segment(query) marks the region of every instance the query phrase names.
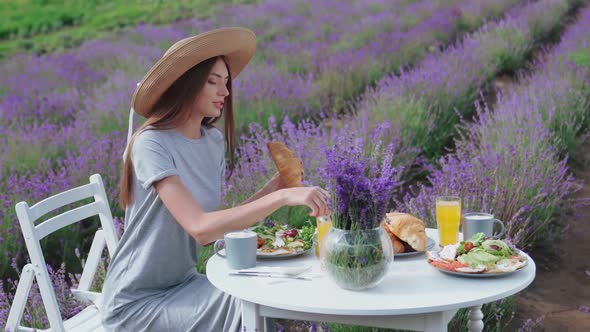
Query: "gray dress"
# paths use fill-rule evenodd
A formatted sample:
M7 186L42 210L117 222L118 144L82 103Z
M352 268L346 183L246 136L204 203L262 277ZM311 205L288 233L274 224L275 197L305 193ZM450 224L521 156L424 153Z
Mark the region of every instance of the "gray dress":
M219 130L202 128L200 139L189 139L176 130L147 130L138 135L133 146L132 155L134 170L133 193L133 203L128 206L125 217L125 231L109 266L103 289L103 299L100 307L106 331L127 331L131 332L150 331L238 331L241 324L241 304L239 300L216 289L204 275L197 273L196 268L199 245L176 221L160 199L153 185L157 181L176 174L205 211L219 210L225 168L224 153L224 138Z

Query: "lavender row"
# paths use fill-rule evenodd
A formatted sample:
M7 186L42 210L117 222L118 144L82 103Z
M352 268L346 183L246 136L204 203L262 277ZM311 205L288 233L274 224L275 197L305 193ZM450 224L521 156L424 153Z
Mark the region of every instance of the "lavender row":
M458 16L448 14L455 11L454 6L457 0L435 2L423 1L408 6L404 1L406 12L392 14L391 10L400 10L389 2L377 3L383 11L377 12L374 4L363 7L337 6L329 2L321 2L324 8L313 8L312 13L321 13L311 20L311 24L326 24L327 9L341 8L343 14L328 16L348 18L349 7L359 12L355 16L363 16L368 10L371 14L350 28L363 36L354 48L339 46L355 35L345 29L351 25L343 18L336 22L327 21L335 32L318 37L317 41L286 41L279 38L271 39L266 45L262 43L258 58L263 60L253 63L236 83L239 123L247 123L255 119L264 123L270 114L308 115L325 112L335 99L352 95L344 90L361 91L367 82L363 75L369 75L372 81L384 73L381 64L386 62L387 51L395 51L401 55L391 58L398 62L394 66L408 64L421 56L428 47L451 37ZM25 150L29 143L18 138L24 133L37 133L35 126L49 121L63 128L75 121L86 121L97 134L124 128L128 98L140 73L161 54L160 47L134 46L138 43L148 43L147 35L154 44L164 44L180 38L190 28L197 31L215 27L209 22L195 21L178 27L158 28L141 27L128 36L128 40L89 42L74 54L35 58L26 57L4 64L2 85L6 87L7 93L0 106L3 110L2 117L10 124L1 137L6 140L12 139L12 150ZM307 59L304 55L312 53L309 67L316 70L286 75L280 68L285 66L267 61L273 58L265 53L291 51L287 45L297 45L298 52L282 59ZM465 12L465 22L476 21L487 15L496 15L513 4L514 0L506 0L493 5L482 6L479 1L468 0L456 8ZM370 28L372 19L382 22L385 16L390 16L389 24L377 25L386 32ZM42 157L60 156L54 150L39 151ZM268 26L264 25L259 28L264 39ZM395 45L396 49L386 50L381 45ZM270 8L282 6L272 2ZM363 33L363 28L373 33ZM260 11L254 18L262 16ZM34 87L32 91L24 86Z
M469 29L479 25L484 17L496 17L515 4L515 0L506 0L492 3L479 0L445 0L444 1L376 1L369 3L344 4L338 1L277 3L272 1L260 7L238 6L215 22L220 25L244 24L252 27L262 35L259 53L238 82L237 104L244 111L237 114L240 123L258 122L265 123L271 114L280 119L285 115L310 116L341 107L344 101L358 95L367 85L393 69L410 64L424 56L428 49L444 43L454 36L459 29ZM261 12L270 14L261 17Z
M541 0L509 11L503 20L486 25L476 32L467 36L441 53L432 54L426 57L421 65L398 76L394 75L385 78L373 89L367 93L357 107L360 115L392 122L402 136L399 140L412 147L421 147L424 155L431 159L435 159L441 155L445 146L456 133L456 125L461 117L471 114L474 110L474 103L478 98L481 89L494 77L501 72L509 71L522 66L533 49L538 46L538 42L559 28L562 20L571 8L579 4L578 0Z
M457 141L457 150L455 154L442 158L439 162L440 168L429 177L430 186L421 187L417 196L406 195L401 206L406 210L421 216L432 223L434 219L433 200L436 195L451 194L462 196L465 211L486 211L505 221L510 238L521 248L530 248L542 241L550 241L559 236L555 220L580 205L590 203L588 198L576 201L569 199L570 195L580 189L580 185L568 171L566 152L575 153L571 145L565 145L565 141L575 142L588 122L588 109L590 105L590 66L576 55L590 53L590 7L586 7L580 14L576 23L568 29L559 45L547 53L538 57L534 74L521 77L520 83L510 87L507 93L501 94L493 111L487 106L478 109L476 120L472 125L465 123L463 138Z
M141 26L120 41L99 41L87 43L75 53L42 57L24 57L2 64L0 79L5 95L0 102L1 115L6 126L0 127L0 164L4 165L2 172L22 174L37 167L41 159L62 159L66 150L75 155L84 132L90 130L96 134L101 135L124 129L127 118L125 111L137 76L161 54L161 48L152 46L132 46L141 43L165 44L180 38L191 30L213 29L212 22L192 21L164 28L153 28ZM316 85L312 78L299 75L284 77L273 64L266 62L266 66L249 69L242 75L236 89L244 98L238 97L239 114L257 114L255 110L285 110L290 101L299 100L310 104L302 108L309 109L312 104L320 105L310 100ZM329 8L339 8L343 15L332 15L328 17L346 17L350 7L322 1L324 9L314 7L306 10L318 13L310 23L317 24L323 22ZM257 18L267 18L262 10L249 18L252 22L237 14L236 19L257 26L264 40L264 27L272 31L270 24L278 23L271 20L262 25L256 23ZM337 43L345 32L346 20L327 22L337 31L322 37L326 40L334 39ZM293 14L297 1L287 5L275 2L261 5L271 13L278 8L285 7L282 16ZM418 11L416 18L429 15L437 6L425 6L423 1L413 5L408 9ZM229 14L241 12L250 7L239 6L227 10ZM370 6L351 8L363 15ZM56 139L51 148L46 148L45 143L49 137ZM402 26L398 23L396 29L408 29L412 25L408 23ZM262 42L260 53L264 54L266 49L273 50L270 45L267 49ZM408 6L404 0L394 5ZM416 8L421 2L423 9ZM231 15L221 15L221 17L234 17ZM134 52L123 52L126 48ZM273 38L267 44L274 43ZM359 24L354 29L359 30Z
M299 1L288 2L284 4L271 1L255 8L255 14L251 19L234 13L250 7L240 6L231 7L214 19L203 21L197 20L164 27L141 26L114 40L103 40L87 43L74 52L44 57L25 56L5 63L0 77L8 95L6 99L11 102L3 105L3 118L7 121L25 121L41 122L47 120L53 120L66 123L73 119L62 118L64 107L71 106L76 110L92 110L84 107L83 98L77 91L92 97L92 88L111 84L110 79L112 74L121 71L132 80L123 83L131 89L135 88L132 81L138 81L147 68L162 54L162 50L173 42L188 35L222 26L233 25L254 26L264 40L265 32L273 30L274 26L268 25L276 22L257 23L279 6L287 7L285 13L277 19L285 19L285 15L296 16L297 9L306 3ZM329 17L345 18L350 16L350 6L343 6L327 0L311 8L307 8L298 19L300 26L304 26L304 14L312 20L308 21L313 26L327 22L333 24L337 30L324 38L338 41L346 26L341 22L330 22ZM258 63L265 67L270 66L272 71L282 66L267 59L266 50L275 51L261 43L254 66ZM367 14L367 6L355 8L360 15ZM334 15L327 16L326 9L314 8L320 6L335 10ZM262 75L259 80L255 77L251 81L260 82L265 81L266 76ZM119 111L127 108L128 102L118 106ZM290 82L292 77L279 77L281 73L277 72L279 78ZM282 25L278 25L280 35L286 31ZM391 13L393 5L384 10ZM407 4L400 0L401 9ZM305 86L297 86L294 91L301 89ZM298 57L297 53L292 53L294 58ZM41 108L48 103L46 110Z

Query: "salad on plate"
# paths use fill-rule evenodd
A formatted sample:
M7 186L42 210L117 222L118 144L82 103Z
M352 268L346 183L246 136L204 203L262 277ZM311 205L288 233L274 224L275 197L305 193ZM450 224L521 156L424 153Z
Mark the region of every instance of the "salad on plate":
M309 219L301 229L293 228L288 225L273 221L266 221L252 228L252 230L258 234L258 256L270 256L291 255L303 253L312 247L315 227Z
M477 233L471 239L455 244L447 245L437 252L431 251L427 252L427 259L429 264L444 271L455 272L466 274L504 274L513 272L525 266L527 261L526 257L520 254L520 250L517 249L511 244L501 240L487 239L484 233Z

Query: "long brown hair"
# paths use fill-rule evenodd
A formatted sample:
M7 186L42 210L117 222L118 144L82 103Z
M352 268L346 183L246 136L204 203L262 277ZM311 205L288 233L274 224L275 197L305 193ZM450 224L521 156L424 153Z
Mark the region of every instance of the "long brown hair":
M217 56L206 60L192 67L179 78L167 89L147 115L147 119L133 135L128 145L120 186L120 205L123 209L133 202L133 178L132 147L137 136L142 130L162 130L175 128L179 124L187 121L190 117L193 106L198 94L205 85L212 68L218 59L222 59L228 68L223 57ZM213 118L205 117L200 124L210 129L223 115L224 119L224 133L226 146L229 153L229 166L228 179L235 168L234 151L236 142L235 135L235 125L233 107L232 79L230 74L227 84L229 94L225 99L221 116Z

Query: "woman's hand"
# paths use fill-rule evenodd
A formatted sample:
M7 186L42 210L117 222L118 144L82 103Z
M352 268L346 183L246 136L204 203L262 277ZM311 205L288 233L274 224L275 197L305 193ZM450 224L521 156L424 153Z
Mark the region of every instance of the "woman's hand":
M316 217L321 216L329 215L330 213L327 202L331 199L329 193L325 190L319 187L297 187L293 188L288 188L283 190L282 193L285 205L291 206L304 205L312 209L310 216Z

